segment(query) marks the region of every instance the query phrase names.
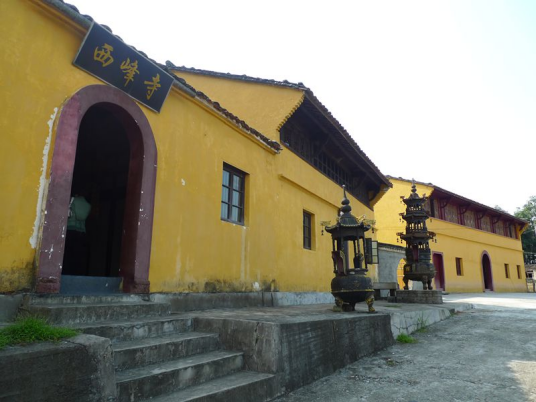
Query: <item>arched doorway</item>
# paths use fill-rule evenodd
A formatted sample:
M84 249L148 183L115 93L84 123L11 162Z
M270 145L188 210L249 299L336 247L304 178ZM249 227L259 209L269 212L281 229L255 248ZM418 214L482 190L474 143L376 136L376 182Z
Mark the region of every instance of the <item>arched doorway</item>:
M74 212L68 221L62 269L62 291L73 292L65 287L66 283L77 283L76 278L66 278L66 276L87 276L105 278L120 278L120 263L124 209L126 202L126 191L130 158L130 145L124 128L109 104L103 103L90 107L82 119L79 131L71 190L72 210ZM75 207L79 202L84 203L87 209L92 208L86 219L77 216ZM94 280L91 285L98 288L99 282ZM103 281L103 283L113 286L114 281ZM77 282L84 284L88 287L89 283L82 281ZM75 221L70 226L77 230L70 230L69 223Z
M102 85L93 85L81 89L65 104L59 116L47 198L46 211L38 263L36 292L55 293L59 291L64 260L65 242L69 205L75 192L84 192L91 204L94 212L87 220L88 230L87 236L88 248L87 264L81 269L69 267L67 273L79 276L121 276L123 280L123 292L140 293L150 292L148 279L156 176L156 146L150 126L144 114L134 101L117 89Z
M482 271L484 286L484 291L487 290L492 291L494 290L492 274L491 263L489 256L487 252L484 252L481 259L482 263Z

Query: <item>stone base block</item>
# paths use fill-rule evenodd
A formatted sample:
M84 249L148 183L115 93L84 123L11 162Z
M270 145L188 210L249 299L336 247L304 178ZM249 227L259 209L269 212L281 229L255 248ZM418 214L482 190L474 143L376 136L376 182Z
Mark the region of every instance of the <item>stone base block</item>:
M336 313L331 310L331 305L317 305L296 307L276 307L259 310L252 309L207 311L202 314L195 312L195 331L217 333L226 349L243 351L246 370L275 374L280 394L289 392L306 385L322 377L327 376L367 355L391 346L394 341L391 330L389 314L362 314L365 312Z
M57 343L47 342L23 346L8 347L0 351L0 401L65 402L92 402L115 401L117 394L113 355L110 340L90 335L83 334Z
M430 304L443 304L442 291L434 290L396 290L394 298L389 299L390 302L401 303L407 303Z

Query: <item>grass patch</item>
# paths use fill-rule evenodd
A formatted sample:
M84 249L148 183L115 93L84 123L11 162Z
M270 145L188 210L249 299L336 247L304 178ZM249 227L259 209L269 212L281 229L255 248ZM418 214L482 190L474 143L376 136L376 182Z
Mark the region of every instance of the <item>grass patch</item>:
M9 345L21 345L44 341L58 341L65 338L76 336L78 332L68 328L54 327L47 324L45 320L33 317L26 317L16 321L15 323L4 328L0 329L0 350Z
M403 306L399 305L386 305L383 307L392 308L400 308Z
M428 330L427 328L429 324L428 321L429 320L425 318L424 313L420 313L422 314L418 317L417 324L417 328L416 332L421 333L427 332Z
M415 343L418 341L409 335L404 333L402 333L397 336L396 340L401 343Z

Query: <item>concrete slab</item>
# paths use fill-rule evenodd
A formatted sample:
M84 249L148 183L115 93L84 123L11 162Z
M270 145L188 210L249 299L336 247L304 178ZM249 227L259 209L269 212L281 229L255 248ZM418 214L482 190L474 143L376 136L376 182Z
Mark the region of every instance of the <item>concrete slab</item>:
M108 339L87 335L80 335L58 343L47 342L24 346L8 347L0 352L0 401L65 402L93 402L114 400L117 395L111 345Z
M495 310L513 309L530 310L536 310L536 293L509 293L487 292L483 292L481 293L474 293L448 294L443 296L444 302L447 303L471 303L476 309L485 308L491 308Z
M413 344L398 344L366 357L332 375L282 397L277 401L294 402L355 402L359 401L374 402L391 401L395 402L478 401L517 402L536 401L536 343L533 338L536 331L536 295L487 293L470 295L445 295L445 305L461 302L471 302L475 308L453 316L448 320L432 326L413 335L417 342Z
M284 393L299 388L315 380L331 374L365 356L383 349L393 344L396 336L402 332L410 333L420 328L448 318L455 312L470 308L470 304L452 304L448 306L441 305L395 304L380 301L375 304L378 314L367 314L367 307L364 303L356 305L356 311L348 313L333 312L331 304L323 304L265 308L228 309L199 311L181 314L194 320L195 331L217 332L226 349L243 351L247 369L267 373L276 374L279 387Z
M3 295L0 294L0 322L9 322L14 320L18 312L19 307L22 305L23 298L23 294Z

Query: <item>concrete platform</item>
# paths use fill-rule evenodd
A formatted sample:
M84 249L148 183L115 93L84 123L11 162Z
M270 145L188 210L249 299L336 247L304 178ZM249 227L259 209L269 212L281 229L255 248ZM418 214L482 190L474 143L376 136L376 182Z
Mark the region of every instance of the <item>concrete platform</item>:
M396 342L393 346L364 358L332 375L276 400L283 402L355 402L359 401L374 402L429 402L458 401L521 402L536 401L536 344L534 335L536 331L536 295L528 293L480 293L471 294L452 294L444 296L445 305L452 301L471 303L475 308L453 316L449 319L431 326L425 331L419 331L413 335L417 343L409 344Z
M147 380L161 356L160 343L164 349L184 343L184 339L178 339L172 334L186 330L213 334L231 355L231 367L226 374L211 370L216 376L206 378L223 400L233 395L255 395L255 400L265 400L298 389L320 378L328 376L366 356L390 347L400 333L411 333L421 328L450 317L454 312L470 309L473 305L466 303L447 303L440 305L397 304L380 301L375 302L376 314L368 314L366 303L356 304L356 312L333 312L333 304L317 304L277 307L253 307L238 309L218 309L170 313L169 304L121 296L117 300L111 296L86 296L63 299L51 297L28 306L48 311L63 311L57 318L57 322L85 322L74 325L111 338L113 347L118 353L116 365L138 371L138 365L122 361L120 354L138 356L137 350L147 349L147 356L139 370L149 369L135 385L133 379L120 377L128 374L118 374L118 380L124 380L120 399L128 400L155 397L153 380ZM188 393L188 398L205 398L204 394L193 397L189 391L171 386L187 374L183 366L174 367L175 361L164 363L170 366L166 382L155 382L162 395L173 390L179 394ZM135 314L136 318L125 313L130 321L117 321L124 312L136 311L140 305L156 306L157 315ZM90 313L91 323L78 318L78 310ZM218 390L227 380L218 379L218 375L229 376L229 387ZM110 360L112 353L105 353L101 358ZM165 316L159 316L161 307ZM234 375L240 365L240 374ZM74 319L71 310L77 312ZM117 310L117 315L108 313ZM243 374L252 372L259 374Z
M188 312L180 314L181 317L190 317L194 322L195 331L218 333L221 341L227 350L243 350L246 370L275 374L280 392L285 393L308 384L317 379L327 376L365 356L383 349L393 344L396 337L401 333L411 333L421 328L448 318L456 312L472 308L471 304L455 303L440 305L396 304L380 301L375 303L377 314L367 314L367 305L363 303L356 305L356 311L347 313L333 312L331 304L324 304L263 308L225 309Z

